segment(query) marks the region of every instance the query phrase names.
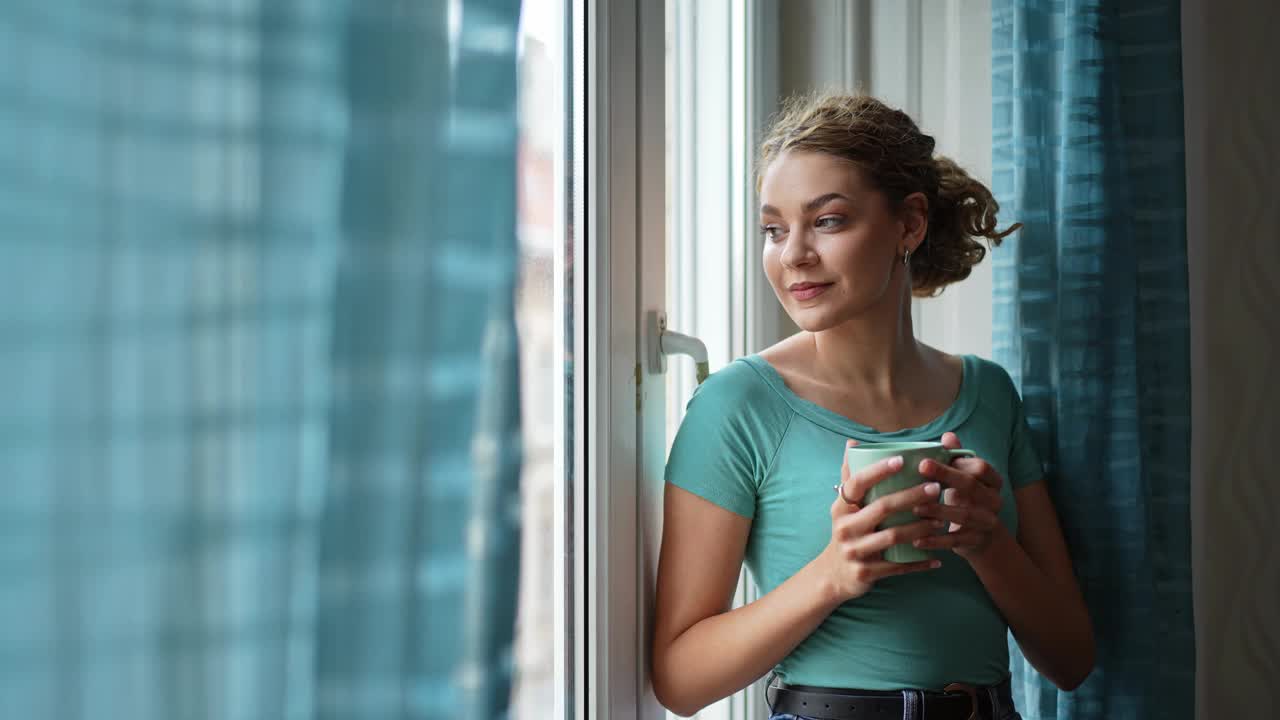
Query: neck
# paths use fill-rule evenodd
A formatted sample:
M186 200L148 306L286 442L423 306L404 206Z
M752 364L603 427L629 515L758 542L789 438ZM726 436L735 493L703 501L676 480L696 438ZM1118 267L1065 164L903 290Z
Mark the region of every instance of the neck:
M915 339L910 310L911 296L904 293L904 297L896 298L881 311L868 312L850 319L838 326L810 334L814 345L814 371L824 383L846 387L862 387L889 398L901 396L913 383L913 379L925 374L926 357L923 346Z

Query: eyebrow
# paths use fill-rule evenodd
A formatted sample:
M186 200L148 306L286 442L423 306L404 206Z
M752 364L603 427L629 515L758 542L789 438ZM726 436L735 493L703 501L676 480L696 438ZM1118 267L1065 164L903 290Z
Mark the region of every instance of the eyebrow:
M817 209L829 202L838 199L848 201L849 199L842 194L833 192L825 194L811 200L804 204L803 211L807 213ZM761 212L767 214L779 215L781 214L776 207L766 204L761 206Z

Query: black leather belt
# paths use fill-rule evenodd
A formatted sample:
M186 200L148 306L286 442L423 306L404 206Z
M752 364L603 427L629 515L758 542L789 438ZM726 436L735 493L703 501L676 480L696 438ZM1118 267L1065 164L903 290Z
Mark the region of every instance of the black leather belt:
M918 717L934 720L975 720L995 717L992 694L996 696L1010 708L1008 682L992 688L959 684L951 684L942 692L914 690L877 691L795 685L774 681L765 691L772 713L786 713L816 720L895 720Z

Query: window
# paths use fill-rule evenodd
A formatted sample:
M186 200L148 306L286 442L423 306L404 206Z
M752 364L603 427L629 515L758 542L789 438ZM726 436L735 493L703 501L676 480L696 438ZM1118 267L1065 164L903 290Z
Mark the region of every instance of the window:
M567 643L572 592L565 559L573 549L567 533L568 496L572 413L565 411L571 360L572 327L571 254L565 251L568 236L565 209L572 178L566 170L566 140L571 122L565 99L566 53L564 0L523 0L519 37L519 81L520 122L517 155L518 238L520 258L517 318L520 346L523 464L521 483L522 549L511 716L516 720L564 719L569 682Z
M713 371L794 331L763 276L755 233L754 146L780 97L815 87L861 87L905 109L938 138L940 148L985 181L990 174L989 0L824 3L769 0L666 0L524 0L520 38L521 128L519 152L521 281L518 300L525 444L522 508L524 529L512 714L517 718L665 718L647 683L648 635L661 522L662 472L667 449L697 382L688 358L670 358L665 373L653 367L649 313L666 313L668 327L703 339ZM951 352L990 353L990 269L985 264L965 283L914 307L917 335ZM767 717L759 684L700 712L701 720L756 720ZM734 603L754 601L755 585L744 571Z

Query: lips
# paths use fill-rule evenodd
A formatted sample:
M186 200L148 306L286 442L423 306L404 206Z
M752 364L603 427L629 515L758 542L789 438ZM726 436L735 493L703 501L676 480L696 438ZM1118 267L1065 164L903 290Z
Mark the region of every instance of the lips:
M826 291L833 283L823 283L803 282L791 284L788 289L795 298L799 300L806 300L814 298Z

